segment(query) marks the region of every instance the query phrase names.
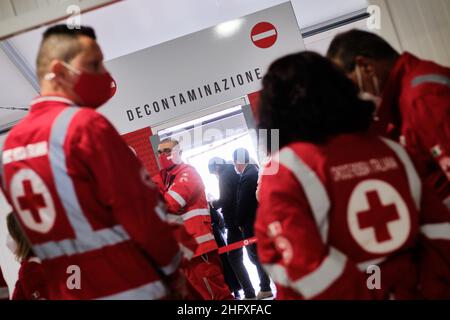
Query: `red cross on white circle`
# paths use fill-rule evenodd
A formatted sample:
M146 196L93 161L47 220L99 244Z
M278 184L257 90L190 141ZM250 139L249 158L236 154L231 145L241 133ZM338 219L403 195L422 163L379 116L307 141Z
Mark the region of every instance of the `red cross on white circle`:
M47 233L53 226L56 218L56 214L53 201L49 191L43 180L39 176L36 172L30 169L21 169L15 174L11 180L10 187L11 196L13 200L15 208L25 226L26 227L34 231L41 233Z
M347 213L347 221L351 235L361 248L368 252L379 254L390 252L402 246L409 236L411 229L410 213L404 200L397 190L390 184L384 181L372 179L363 181L356 186L350 196Z

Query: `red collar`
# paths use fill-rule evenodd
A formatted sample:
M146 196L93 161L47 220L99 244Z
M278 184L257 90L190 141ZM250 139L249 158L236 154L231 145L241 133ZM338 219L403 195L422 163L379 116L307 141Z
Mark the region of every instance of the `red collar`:
M30 107L31 111L34 107L43 103L48 103L48 102L52 103L70 105L75 105L73 101L65 97L61 96L53 95L55 96L39 96L34 99L33 100L30 105Z

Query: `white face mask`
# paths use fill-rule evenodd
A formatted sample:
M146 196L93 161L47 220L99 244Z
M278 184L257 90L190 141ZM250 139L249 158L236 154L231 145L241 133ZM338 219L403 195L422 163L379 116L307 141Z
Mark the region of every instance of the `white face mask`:
M6 244L7 246L10 251L11 251L15 256L18 248L18 247L16 242L9 234L7 235Z
M364 91L363 81L362 78L362 74L359 66L357 65L355 70L359 89L360 89L359 97L361 100L374 102L375 106L374 119L375 121L379 121L378 114L379 109L382 103L382 99L380 95L380 91L378 78L375 76L372 77L373 85L376 94L374 94Z

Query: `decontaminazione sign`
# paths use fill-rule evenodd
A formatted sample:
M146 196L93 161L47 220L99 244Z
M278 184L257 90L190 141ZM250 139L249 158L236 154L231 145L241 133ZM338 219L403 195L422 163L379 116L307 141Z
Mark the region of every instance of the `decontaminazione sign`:
M118 89L115 97L100 110L117 128L123 134L145 127L157 125L193 112L244 96L261 89L261 80L270 64L278 58L288 54L304 50L304 46L298 24L290 2L288 2L232 21L112 60L105 64L116 80ZM274 26L269 28L259 30L262 22L264 26Z

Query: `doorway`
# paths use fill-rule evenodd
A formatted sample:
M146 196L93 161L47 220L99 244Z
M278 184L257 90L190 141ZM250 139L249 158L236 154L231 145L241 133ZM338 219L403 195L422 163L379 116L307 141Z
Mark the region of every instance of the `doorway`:
M222 158L229 163L233 163L232 158L233 151L239 148L248 149L251 161L259 166L257 151L257 142L255 136L251 134L250 130L255 128L252 110L245 97L213 108L199 115L193 115L167 123L151 129L157 134L152 138L152 146L156 152L159 141L169 137L178 140L183 151L182 158L184 162L193 166L198 172L202 179L205 186L205 193L208 199L218 199L220 195L217 177L209 173L208 164L209 160L214 157ZM250 261L244 248L244 263L256 292L259 290L259 279L256 267ZM275 294L274 285L272 289Z

